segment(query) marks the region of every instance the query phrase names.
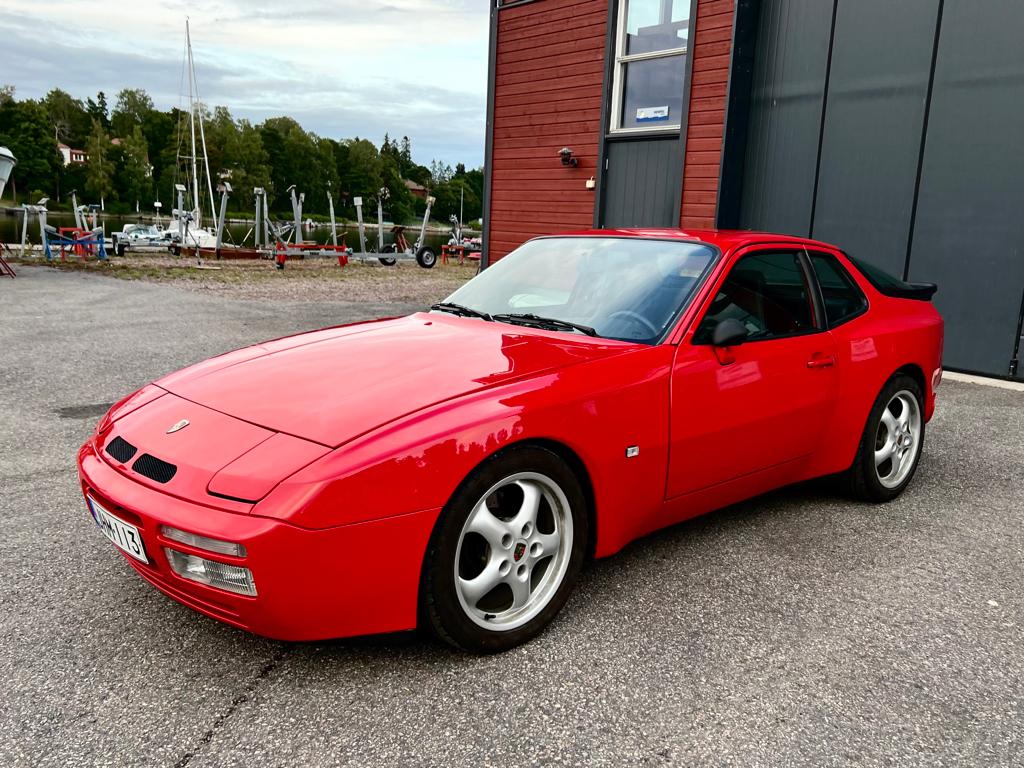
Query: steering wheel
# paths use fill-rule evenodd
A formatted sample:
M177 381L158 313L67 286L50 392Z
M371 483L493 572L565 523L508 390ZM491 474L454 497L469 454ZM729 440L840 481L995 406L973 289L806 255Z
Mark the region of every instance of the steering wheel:
M657 336L659 331L648 319L636 312L631 310L619 310L610 314L608 319L611 320L618 316L622 316L626 318L642 325L650 330L652 337Z

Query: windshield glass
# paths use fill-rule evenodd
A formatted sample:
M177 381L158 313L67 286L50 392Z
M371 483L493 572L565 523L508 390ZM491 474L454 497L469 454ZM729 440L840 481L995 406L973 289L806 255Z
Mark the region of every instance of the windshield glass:
M660 340L693 294L717 254L710 246L687 242L648 239L580 236L545 238L530 241L478 275L445 300L491 316L500 321L540 324L540 318L576 324L593 330L602 337L653 344Z

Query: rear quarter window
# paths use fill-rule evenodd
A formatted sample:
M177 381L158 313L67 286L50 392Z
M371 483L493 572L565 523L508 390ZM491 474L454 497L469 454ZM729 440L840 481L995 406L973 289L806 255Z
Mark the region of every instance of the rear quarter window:
M867 299L845 268L836 257L830 254L811 252L809 256L819 284L829 327L835 327L863 313L867 308Z
M857 269L871 284L879 292L890 297L914 299L928 301L937 292L937 286L932 283L908 283L860 259L844 254Z

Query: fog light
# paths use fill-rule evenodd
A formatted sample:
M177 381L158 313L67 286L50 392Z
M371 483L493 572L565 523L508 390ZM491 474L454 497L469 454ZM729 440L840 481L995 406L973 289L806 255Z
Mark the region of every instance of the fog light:
M161 526L161 533L167 538L198 548L217 553L239 557L246 557L246 550L244 545L232 542L205 537L168 526Z
M257 592L251 571L247 568L213 561L165 547L164 552L173 571L183 578L228 591L249 596L256 596Z

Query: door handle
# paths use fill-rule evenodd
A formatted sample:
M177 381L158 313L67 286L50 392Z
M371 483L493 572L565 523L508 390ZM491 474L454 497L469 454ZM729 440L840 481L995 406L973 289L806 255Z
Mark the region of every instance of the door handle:
M826 368L834 366L836 362L835 357L831 355L823 355L817 352L807 363L807 367L810 369Z

